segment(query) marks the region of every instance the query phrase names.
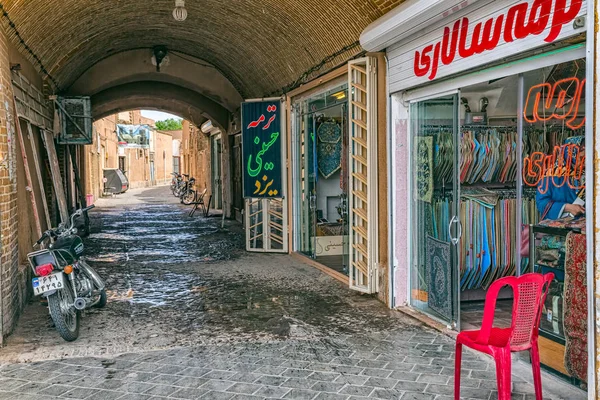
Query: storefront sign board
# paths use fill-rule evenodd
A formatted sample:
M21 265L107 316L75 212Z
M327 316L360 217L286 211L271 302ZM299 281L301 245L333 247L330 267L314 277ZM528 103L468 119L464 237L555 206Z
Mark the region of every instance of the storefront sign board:
M269 101L245 102L242 105L242 126L243 182L245 198L283 198L281 120L280 101Z
M446 18L431 25L416 34L405 39L388 49L388 57L390 64L390 88L392 92L417 86L506 58L522 52L526 52L585 32L585 18L587 5L585 0L494 0L477 2L456 10Z

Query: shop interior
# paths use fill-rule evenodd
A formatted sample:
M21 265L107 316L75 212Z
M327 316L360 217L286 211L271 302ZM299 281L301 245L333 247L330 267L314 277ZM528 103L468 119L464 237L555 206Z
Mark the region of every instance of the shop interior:
M583 389L587 375L587 301L572 293L586 293L585 237L585 214L578 214L571 204L584 204L585 185L584 128L585 97L583 87L585 80L585 60L580 59L462 88L457 94L410 104L413 130L413 238L413 271L411 275L411 299L413 305L460 330L478 329L481 323L486 292L492 282L502 277L534 272L553 272L555 276L544 304L540 325L540 353L544 367ZM506 287L500 294L496 308L495 327L510 327L512 319L512 290ZM522 123L522 143L519 149L519 123Z
M349 225L347 204L348 188L347 162L348 136L347 111L347 87L343 85L300 102L299 106L301 110L298 116L297 152L300 200L300 248L302 252L320 263L348 276L348 233Z

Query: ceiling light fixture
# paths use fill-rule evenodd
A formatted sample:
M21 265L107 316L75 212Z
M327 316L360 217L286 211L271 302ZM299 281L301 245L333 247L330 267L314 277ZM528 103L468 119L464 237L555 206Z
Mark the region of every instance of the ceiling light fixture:
M337 99L335 100L341 100L345 98L346 96L346 91L344 90L332 94L331 96L335 98Z
M183 0L176 0L175 3L175 8L173 11L173 18L177 21L181 22L186 20L187 16L187 11L185 7L185 1Z

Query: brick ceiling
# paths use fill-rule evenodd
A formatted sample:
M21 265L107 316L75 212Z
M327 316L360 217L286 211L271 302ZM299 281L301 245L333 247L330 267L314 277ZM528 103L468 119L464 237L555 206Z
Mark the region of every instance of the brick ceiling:
M262 96L276 91L297 80L301 74L331 54L356 41L364 27L404 0L187 0L188 19L184 22L176 22L171 15L175 0L0 0L19 33L57 83L59 91L67 89L80 75L97 62L113 54L132 49L166 45L169 50L181 52L212 64L224 74L245 97ZM343 62L360 51L360 47L355 47L327 63L320 72ZM16 36L3 17L2 22L13 41L18 45Z

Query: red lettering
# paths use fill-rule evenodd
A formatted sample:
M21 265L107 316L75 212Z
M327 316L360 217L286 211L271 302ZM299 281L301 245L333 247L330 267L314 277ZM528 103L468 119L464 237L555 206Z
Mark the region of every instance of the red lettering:
M496 20L493 32L492 31L492 27L494 22L494 18L487 20L483 28L483 32L480 40L477 46L477 53L481 53L487 50L492 50L498 45L502 31L502 28L504 20L504 16L500 15Z
M265 119L265 118L264 114L260 116L258 120L250 122L247 128L248 129L255 128L259 126Z
M455 22L451 34L449 28L447 27L444 28L444 34L442 42L442 52L441 56L443 65L449 65L454 59L458 42L460 24L460 20ZM449 39L451 35L451 40Z
M428 53L433 49L433 45L427 45L423 50L421 55L418 50L415 52L414 67L414 71L416 76L425 76L428 72L431 66L431 59Z
M545 29L547 27L552 7L552 0L535 0L533 4L529 15L528 26L529 33L534 35L538 35L542 33Z
M429 76L429 80L433 80L435 77L437 73L440 57L440 43L438 42L435 46L433 58L433 64L432 66L431 73Z
M556 0L555 3L554 11L549 35L544 39L547 42L553 42L557 38L561 31L563 25L572 21L576 17L580 10L582 5L582 0L571 0L570 5L568 10L566 10L566 0Z
M512 7L508 10L506 18L506 22L504 30L504 39L506 43L509 43L516 39L521 39L529 35L525 26L525 19L528 8L528 3L521 3Z
M478 42L481 31L481 24L478 24L475 28L473 32L471 42L471 46L467 48L467 43L466 45L469 22L468 18L463 18L462 21L459 44L459 49L458 47L459 55L463 58L467 58L475 54L475 47Z
M509 8L506 13L479 23L473 28L473 32L469 36L469 19L465 17L454 22L452 30L448 27L444 27L442 39L438 42L428 45L421 51L415 51L414 67L415 75L420 77L429 74L429 80L434 79L437 75L441 56L441 65L448 65L454 61L457 49L460 57L465 58L494 49L499 45L501 36L508 43L534 35L540 35L547 29L552 15L548 36L544 40L551 43L559 36L563 26L573 20L578 14L582 7L582 0L571 0L567 7L567 0L533 0L530 7L528 1L521 2ZM445 11L444 17L453 12ZM458 8L451 11L456 12Z

